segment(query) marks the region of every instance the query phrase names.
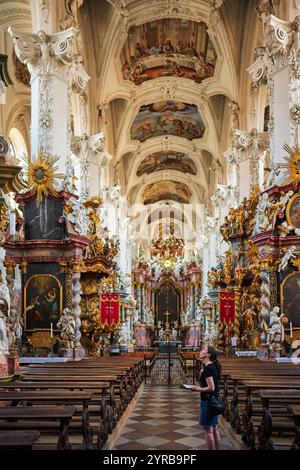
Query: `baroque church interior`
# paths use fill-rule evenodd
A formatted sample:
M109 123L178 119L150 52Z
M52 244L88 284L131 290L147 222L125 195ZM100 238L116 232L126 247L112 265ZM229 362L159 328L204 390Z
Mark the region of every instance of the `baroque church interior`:
M297 360L300 342L300 93L300 0L0 0L0 449L94 450L265 450L300 449L300 371ZM203 424L203 402L211 410L210 391L219 402L219 423ZM215 352L222 369L217 379L201 382L210 365L217 370ZM201 417L199 422L199 395L201 391Z

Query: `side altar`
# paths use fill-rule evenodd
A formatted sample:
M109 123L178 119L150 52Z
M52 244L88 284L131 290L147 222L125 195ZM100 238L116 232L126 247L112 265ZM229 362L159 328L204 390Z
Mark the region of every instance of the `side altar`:
M21 274L21 299L24 329L23 334L23 345L26 341L29 347L52 349L54 343L58 340L59 324L63 311L67 308L73 311L75 322L75 336L74 340L75 354L83 355L84 351L80 342L80 295L81 291L80 280L80 265L85 247L89 244L86 221L78 197L64 190L58 191L54 190L51 173L54 169L55 157L40 157L36 162L29 165L29 184L26 193L17 195L17 201L23 213L23 219L18 220L13 235L8 237L5 244L6 254L6 265L8 284L13 284L15 266L19 266Z

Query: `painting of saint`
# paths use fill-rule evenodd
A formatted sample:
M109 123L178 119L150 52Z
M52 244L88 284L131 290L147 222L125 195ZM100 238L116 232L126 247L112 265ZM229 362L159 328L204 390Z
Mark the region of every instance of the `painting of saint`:
M293 328L300 328L300 272L295 272L285 278L281 286L281 293L282 311L288 319L292 324Z
M287 208L287 215L288 223L294 227L298 229L300 229L300 194L296 194L290 201Z
M50 329L51 323L53 324L53 329L55 329L56 325L60 318L62 311L62 288L60 283L56 276L40 274L30 277L24 287L24 302L25 324L25 331L29 331L37 329Z
M196 105L168 100L152 104L142 106L139 111L132 124L131 131L131 139L143 142L149 138L165 135L173 135L191 140L200 138L203 136L205 129L204 123Z

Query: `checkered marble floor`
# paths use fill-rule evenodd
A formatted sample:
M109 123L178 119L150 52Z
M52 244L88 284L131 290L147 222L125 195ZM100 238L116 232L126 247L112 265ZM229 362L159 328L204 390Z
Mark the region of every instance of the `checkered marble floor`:
M201 429L198 423L199 407L199 394L191 392L173 385L169 386L145 385L144 389L127 422L114 448L116 450L205 450L205 442L204 433ZM229 440L226 436L221 435L222 450L232 450L234 449Z

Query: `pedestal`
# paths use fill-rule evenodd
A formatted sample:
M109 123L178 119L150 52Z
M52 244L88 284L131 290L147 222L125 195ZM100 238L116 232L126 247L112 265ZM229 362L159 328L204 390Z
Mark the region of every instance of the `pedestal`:
M269 359L269 349L268 345L261 345L257 352L257 358L263 360Z
M68 358L72 359L73 357L73 349L71 348L61 348L59 351L59 356L63 358Z
M7 357L8 373L10 375L19 375L20 373L19 361L19 357L17 353L12 353Z
M0 381L1 379L1 378L5 378L9 375L8 368L7 356L0 354Z
M75 349L75 358L82 358L86 357L86 350L81 346L76 346ZM73 353L73 350L72 351Z

